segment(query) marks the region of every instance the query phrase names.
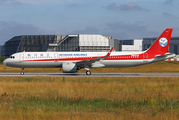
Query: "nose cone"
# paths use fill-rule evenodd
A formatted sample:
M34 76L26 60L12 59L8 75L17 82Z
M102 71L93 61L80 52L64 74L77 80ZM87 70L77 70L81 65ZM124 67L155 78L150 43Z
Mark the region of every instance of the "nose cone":
M4 65L6 65L6 60L7 62L6 58L3 62Z

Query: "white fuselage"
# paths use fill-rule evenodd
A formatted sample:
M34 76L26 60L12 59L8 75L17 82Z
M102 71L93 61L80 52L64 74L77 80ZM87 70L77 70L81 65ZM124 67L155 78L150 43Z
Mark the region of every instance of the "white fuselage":
M18 53L12 54L10 58L6 59L3 63L8 66L12 67L27 68L60 68L64 62L70 62L80 64L80 61L87 61L105 56L108 53L106 52L22 52ZM83 63L83 64L85 64L80 67L83 68L86 66L90 67L88 68L107 67L129 67L141 65L146 64L153 62L160 61L161 59L150 58L143 52L135 52L131 53L125 52L112 52L110 56L107 58L102 59L91 64L91 65Z

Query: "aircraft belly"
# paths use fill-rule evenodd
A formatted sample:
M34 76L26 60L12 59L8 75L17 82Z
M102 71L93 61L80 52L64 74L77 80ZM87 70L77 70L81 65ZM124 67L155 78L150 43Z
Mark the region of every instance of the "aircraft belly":
M111 61L111 60L106 61L108 60L100 62L106 66L104 67L130 67L142 65L147 64L151 62L150 60L147 62L142 61L144 60L115 60Z

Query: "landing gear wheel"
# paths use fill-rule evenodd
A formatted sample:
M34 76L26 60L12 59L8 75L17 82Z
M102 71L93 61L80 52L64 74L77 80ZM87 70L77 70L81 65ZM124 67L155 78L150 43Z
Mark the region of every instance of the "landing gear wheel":
M86 73L86 75L91 75L91 71L89 70L87 70Z
M21 76L22 75L24 75L24 68L22 68Z

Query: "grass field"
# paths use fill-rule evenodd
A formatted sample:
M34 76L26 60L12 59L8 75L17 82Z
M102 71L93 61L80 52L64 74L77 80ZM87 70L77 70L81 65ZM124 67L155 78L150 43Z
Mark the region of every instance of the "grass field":
M102 68L90 69L92 73L93 72L179 72L179 62L175 61L171 62L166 61L163 61L159 62L146 65L134 67L124 68ZM43 68L45 69L41 68L25 68L25 72L62 72L62 68ZM16 68L8 67L2 64L0 64L0 72L21 72L21 69L20 68ZM82 69L77 72L83 72L87 71L84 69Z
M159 77L153 78L151 77L139 78L90 78L87 77L81 78L49 77L30 77L26 78L22 77L0 77L0 119L59 119L88 120L95 119L99 120L108 119L137 119L135 120L144 119L170 119L175 120L179 119L179 77L169 78L171 77L165 78Z

